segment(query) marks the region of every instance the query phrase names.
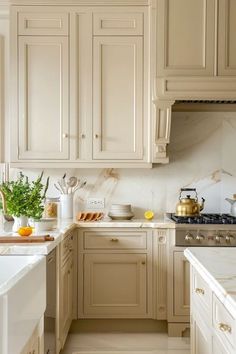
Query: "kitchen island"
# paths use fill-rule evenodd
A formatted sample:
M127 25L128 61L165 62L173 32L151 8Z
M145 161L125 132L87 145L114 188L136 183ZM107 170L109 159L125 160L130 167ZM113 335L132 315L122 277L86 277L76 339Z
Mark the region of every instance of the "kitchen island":
M236 353L236 248L215 248L196 248L186 249L184 253L191 264L191 354L229 354Z

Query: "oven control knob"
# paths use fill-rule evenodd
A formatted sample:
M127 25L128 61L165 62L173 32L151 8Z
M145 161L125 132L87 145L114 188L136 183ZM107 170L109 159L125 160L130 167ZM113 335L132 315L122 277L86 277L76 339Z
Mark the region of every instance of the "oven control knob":
M221 239L224 238L222 235L218 234L215 236L215 239L216 243L220 243Z
M225 238L226 242L226 243L230 243L231 241L232 240L236 238L232 235L231 234L227 234Z
M193 235L192 234L188 232L185 237L186 242L187 241L190 241L194 239Z
M196 239L197 241L201 241L205 239L205 237L201 234L197 234Z

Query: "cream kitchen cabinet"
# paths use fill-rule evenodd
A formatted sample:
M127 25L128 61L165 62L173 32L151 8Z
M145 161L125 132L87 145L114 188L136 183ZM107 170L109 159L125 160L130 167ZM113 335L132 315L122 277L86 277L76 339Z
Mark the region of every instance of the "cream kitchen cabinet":
M143 145L143 128L144 118L143 114L144 96L144 84L143 79L144 69L143 56L144 58L143 36L98 36L93 38L93 67L94 71L93 80L93 127L94 131L93 144L93 159L97 160L101 159L116 160L143 160L144 156Z
M223 76L236 76L236 45L235 40L236 24L235 20L236 16L236 4L234 0L219 0L219 6L218 29L218 75Z
M66 340L73 317L74 290L74 258L75 244L74 233L69 233L59 246L59 254L58 261L59 263L58 282L58 331L57 336L59 345L59 349L63 348Z
M12 50L12 54L15 59L14 65L12 69L14 73L13 80L14 93L12 103L11 142L11 161L56 161L69 159L69 51L68 28L68 19L64 13L58 14L53 14L52 8L49 8L49 13L32 11L32 13L18 13L18 20L15 24L18 28L13 39ZM58 27L60 23L64 27L63 31ZM13 19L17 14L15 11L12 15ZM29 7L29 11L33 7Z
M178 249L170 245L169 253L168 268L168 291L167 295L168 299L168 332L169 336L180 336L184 335L184 332L190 328L189 322L190 310L190 267L189 263L185 257L183 253L184 249Z
M236 350L236 341L234 333L235 330L236 320L215 294L215 292L211 286L211 282L208 282L209 278L203 279L203 276L206 276L204 272L200 275L200 267L191 266L191 270L190 274L191 280L191 354L233 354Z
M174 0L158 0L157 15L157 76L174 76L178 75L185 76L193 76L197 75L204 76L209 76L214 74L214 47L215 25L215 0L182 0L178 1Z
M78 250L79 254L78 263L78 297L78 318L151 318L152 304L152 277L151 254L151 238L150 231L129 229L114 229L97 229L80 231Z
M197 319L193 316L192 318L191 329L191 353L194 354L210 354L211 352L211 342L212 338L211 337L211 333L206 325L201 320ZM216 354L215 350L213 353Z
M190 266L188 261L185 257L182 251L178 252L174 252L173 266L174 278L173 277L174 283L174 292L173 296L174 302L174 315L179 316L189 316L190 308Z
M157 77L173 77L177 76L186 77L209 77L236 76L236 47L234 39L234 35L236 28L235 22L236 10L236 6L235 1L231 0L183 0L179 1L171 0L158 0L157 13L157 41L158 45L157 56ZM172 80L169 84L174 89L174 84ZM208 91L212 89L210 84ZM178 79L176 84L178 86Z
M70 6L12 6L11 16L12 38L11 55L12 59L12 88L11 157L12 166L18 167L31 166L47 166L52 163L56 167L84 167L113 166L142 167L150 167L150 99L150 81L149 14L147 6L102 6L98 7Z

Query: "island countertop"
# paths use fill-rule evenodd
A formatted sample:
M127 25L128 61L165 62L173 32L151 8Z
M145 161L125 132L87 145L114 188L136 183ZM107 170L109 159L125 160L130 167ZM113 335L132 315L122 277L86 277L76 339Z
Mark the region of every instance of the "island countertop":
M236 318L236 248L232 247L205 247L207 248L199 247L192 247L185 250L184 254L191 264L199 273L202 277L208 284L211 289L228 310L232 315L232 316Z

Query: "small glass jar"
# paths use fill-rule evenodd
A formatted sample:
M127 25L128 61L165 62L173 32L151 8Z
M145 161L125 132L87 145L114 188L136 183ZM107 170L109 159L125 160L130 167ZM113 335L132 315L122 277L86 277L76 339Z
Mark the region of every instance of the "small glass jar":
M46 198L45 202L44 209L43 217L46 218L57 218L58 214L58 208L60 200L59 198Z

